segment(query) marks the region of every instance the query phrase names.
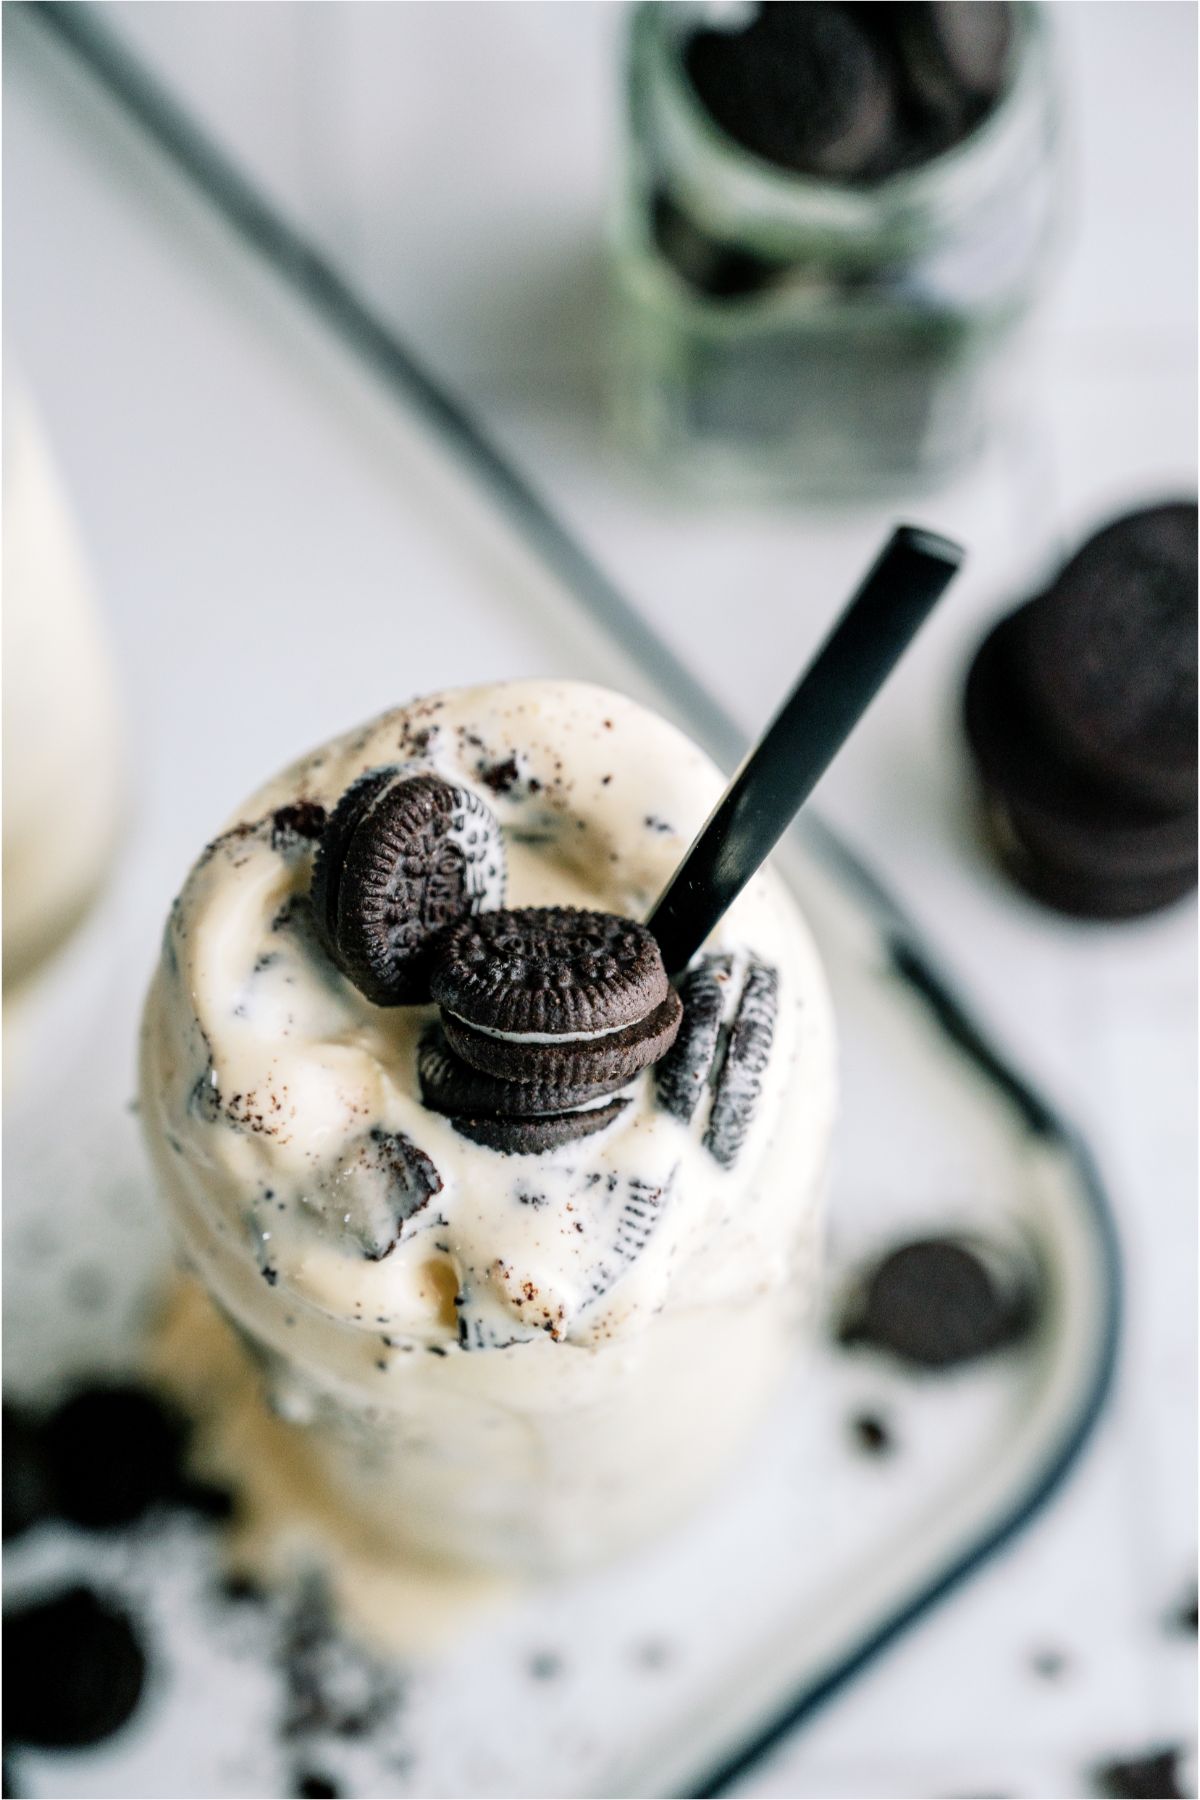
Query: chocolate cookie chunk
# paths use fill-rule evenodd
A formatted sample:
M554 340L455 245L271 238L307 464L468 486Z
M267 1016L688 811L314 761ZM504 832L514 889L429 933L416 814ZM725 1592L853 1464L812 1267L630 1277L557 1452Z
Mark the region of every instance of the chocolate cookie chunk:
M915 1240L894 1249L864 1275L851 1292L839 1330L841 1343L870 1345L914 1366L930 1369L952 1368L1016 1343L1029 1333L1037 1316L1033 1266L1013 1251L977 1240L947 1237Z
M312 1203L359 1244L367 1260L382 1261L395 1247L409 1222L424 1210L445 1185L432 1159L403 1132L387 1132L377 1126L352 1142L330 1171L314 1184Z
M566 1112L610 1094L623 1083L620 1076L594 1082L576 1080L570 1053L559 1052L559 1063L540 1079L535 1072L529 1079L503 1079L474 1068L452 1052L441 1027L434 1024L425 1034L418 1049L418 1072L423 1102L430 1110L449 1115L536 1117Z
M675 1042L654 1070L657 1103L685 1124L691 1120L713 1067L732 971L731 959L723 956L706 956L682 977L678 989L683 1008L683 1016Z
M669 985L656 941L644 926L626 917L568 907L548 907L498 911L466 921L445 935L431 982L432 995L449 1014L480 1031L497 1033L514 1042L585 1042L638 1022L668 999Z
M452 1120L455 1129L462 1135L483 1146L505 1154L539 1155L577 1139L597 1133L615 1120L628 1104L626 1100L617 1098L594 1107L566 1113L535 1118L498 1117L457 1117Z
M886 146L893 123L893 97L886 71L867 30L850 8L827 0L813 5L776 0L759 7L742 30L702 30L691 37L684 50L684 69L695 93L714 121L734 140L762 160L793 171L843 181L863 175Z
M1048 904L1081 917L1120 918L1148 912L1177 898L1195 886L1197 859L1195 810L1165 814L1113 793L1063 760L1029 697L1029 677L1033 647L1032 623L1041 601L1033 601L995 627L978 652L967 678L964 711L965 730L983 788L985 827L1002 864L1019 884Z
M1049 589L1028 611L1027 687L1032 713L1063 761L1095 785L1137 807L1169 812L1197 807L1197 507L1178 502L1137 512L1116 520L1084 544Z
M432 776L392 770L372 771L347 790L329 822L313 872L313 916L330 956L368 999L380 1006L418 1003L427 999L432 952L441 934L473 913L501 904L506 866L499 827L489 808L474 792Z
M4 1612L3 1692L5 1736L12 1741L52 1749L73 1749L99 1742L119 1729L136 1709L145 1681L145 1655L129 1615L87 1588L76 1585L38 1603Z
M276 809L271 819L272 847L284 854L319 843L323 836L327 822L326 809L320 804L311 800L303 799Z
M717 1076L712 1107L703 1140L705 1147L719 1164L728 1169L736 1161L757 1109L763 1075L768 1065L778 1010L778 972L772 967L752 962L747 974L723 1060Z

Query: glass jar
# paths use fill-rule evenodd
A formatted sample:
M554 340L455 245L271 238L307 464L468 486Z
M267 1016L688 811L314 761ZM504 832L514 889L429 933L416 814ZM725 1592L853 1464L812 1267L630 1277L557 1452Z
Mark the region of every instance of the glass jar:
M863 493L935 482L954 471L981 444L998 351L1032 299L1053 232L1058 186L1056 117L1046 21L1040 6L1016 5L1009 75L1002 96L968 137L932 159L864 186L794 174L747 151L712 121L683 70L683 46L713 9L651 0L633 10L628 53L626 147L614 236L620 295L617 392L618 424L625 442L686 482L720 494Z

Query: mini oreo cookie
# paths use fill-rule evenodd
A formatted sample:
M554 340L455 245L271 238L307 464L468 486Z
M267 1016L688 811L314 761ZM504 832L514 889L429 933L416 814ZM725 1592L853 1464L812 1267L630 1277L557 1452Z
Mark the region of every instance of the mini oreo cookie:
M4 1666L3 1671L4 1731L8 1741L57 1750L78 1749L104 1740L124 1725L136 1708L145 1683L146 1657L129 1615L87 1587L75 1586L36 1603L5 1611L3 1625Z
M1030 1262L1013 1249L979 1239L946 1236L912 1240L893 1249L859 1279L849 1298L839 1330L840 1341L846 1345L867 1344L890 1353L901 1362L927 1369L943 1369L961 1365L1020 1342L1031 1331L1037 1316L1036 1274Z
M1130 514L1111 523L1082 546L1046 593L1028 609L1026 680L1031 708L1062 760L1094 784L1136 806L1168 812L1195 808L1197 797L1197 507L1174 502Z
M1196 1790L1185 1778L1182 1765L1187 1761L1187 1753L1183 1746L1168 1745L1154 1748L1139 1756L1116 1758L1100 1765L1092 1772L1098 1794L1109 1800L1179 1800Z
M370 1001L381 1006L419 1003L427 999L432 954L440 934L473 914L502 903L505 877L504 851L499 827L489 808L473 791L433 776L389 768L369 772L344 793L326 828L314 870L312 894L314 918L326 948L339 967Z
M716 1082L713 1102L703 1140L704 1146L722 1167L728 1168L736 1161L754 1117L761 1094L762 1077L768 1065L778 1010L778 972L766 964L750 963Z
M615 1120L628 1104L626 1099L616 1098L592 1107L561 1114L533 1118L505 1117L456 1117L451 1121L456 1131L476 1143L504 1154L539 1155L600 1131Z
M683 1007L683 1017L675 1042L654 1070L657 1103L685 1124L690 1122L708 1080L715 1060L732 971L731 958L724 956L706 956L682 977L678 989Z
M618 915L563 906L494 911L465 921L447 933L441 943L431 985L434 999L452 1016L484 1032L497 1032L513 1042L580 1042L630 1026L660 1006L671 992L657 943L644 925Z
M1044 902L1076 916L1103 918L1130 917L1156 909L1182 896L1196 884L1196 817L1192 808L1168 814L1113 793L1063 760L1029 696L1033 621L1041 600L1029 603L994 628L976 654L966 684L963 724L983 788L985 826L1001 863L1021 886Z
M620 1076L594 1082L577 1079L570 1054L555 1053L557 1060L543 1077L535 1072L529 1079L504 1079L473 1067L453 1052L441 1027L435 1024L425 1033L418 1048L418 1072L423 1102L430 1110L449 1115L489 1117L504 1116L531 1118L564 1113L607 1096L624 1083Z

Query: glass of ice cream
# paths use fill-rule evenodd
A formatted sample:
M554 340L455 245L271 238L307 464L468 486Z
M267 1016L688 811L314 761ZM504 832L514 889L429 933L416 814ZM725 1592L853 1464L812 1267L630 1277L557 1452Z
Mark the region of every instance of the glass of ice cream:
M308 755L258 791L196 862L170 914L144 1017L140 1103L149 1147L186 1258L261 1365L273 1407L302 1433L328 1491L379 1541L469 1567L538 1573L586 1565L637 1541L685 1511L736 1458L769 1404L817 1280L826 1156L834 1107L834 1035L824 979L805 924L780 878L768 869L754 877L669 994L661 968L644 1004L663 1029L648 1052L645 1021L626 1028L587 1011L550 1030L513 1030L485 1008L462 1018L450 976L417 964L457 906L469 977L487 990L501 956L559 998L520 925L530 907L615 915L614 938L637 945L643 921L722 791L718 769L672 725L615 692L567 681L527 681L440 693L396 710ZM413 782L450 799L434 852L381 829L377 799ZM403 1001L375 984L370 957L376 941L417 959ZM600 992L621 963L601 944L593 971ZM354 845L371 851L351 884ZM644 1046L626 1066L622 1045Z

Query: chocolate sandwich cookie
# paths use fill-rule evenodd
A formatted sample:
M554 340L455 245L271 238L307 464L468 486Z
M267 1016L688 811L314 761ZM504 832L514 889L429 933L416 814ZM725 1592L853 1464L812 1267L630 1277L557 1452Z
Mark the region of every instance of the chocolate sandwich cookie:
M724 956L706 956L686 972L678 986L684 1013L675 1042L654 1070L657 1103L685 1124L689 1123L709 1080L718 1048L720 1030L732 978L732 960Z
M1030 603L995 627L976 655L966 684L964 724L983 790L985 826L1001 863L1021 886L1042 901L1077 916L1116 919L1145 913L1179 898L1195 885L1197 861L1195 809L1164 813L1111 790L1064 759L1030 696L1030 671L1034 648L1033 621L1042 600Z
M313 915L320 937L333 960L369 1000L382 1007L426 1001L432 954L440 934L472 914L502 904L506 863L499 826L489 808L473 791L432 775L387 768L368 772L342 796L327 825L315 863L312 890Z
M1014 1248L971 1237L948 1237L917 1239L894 1248L858 1279L847 1302L838 1335L844 1345L866 1344L889 1353L902 1362L927 1369L951 1368L1015 1344L1028 1335L1037 1318L1036 1274L1031 1260Z
M102 1741L124 1725L138 1704L146 1678L146 1657L132 1620L123 1610L90 1589L77 1585L34 1603L5 1611L3 1626L4 1661L3 1688L5 1737L11 1741L56 1750L76 1749Z
M1197 507L1175 502L1120 517L1089 540L1066 565L1048 592L1028 610L1026 680L1031 710L1063 762L1099 787L1138 806L1168 812L1195 809L1197 798Z
M682 1015L681 1001L669 984L656 941L643 925L621 916L569 908L527 908L481 915L448 933L438 955L430 985L442 1009L446 1039L456 1054L473 1067L503 1080L601 1088L621 1085L671 1047Z
M703 1140L704 1146L718 1163L727 1168L734 1165L752 1123L761 1095L762 1077L768 1065L778 1011L778 972L762 963L750 963L723 1057L716 1074L713 1102Z
M418 1048L418 1073L423 1103L431 1110L451 1116L482 1117L514 1116L529 1119L568 1112L609 1096L622 1083L619 1077L593 1083L575 1079L569 1056L563 1059L558 1070L563 1079L556 1079L554 1071L546 1078L504 1079L472 1067L452 1051L440 1026L435 1024L424 1035Z

